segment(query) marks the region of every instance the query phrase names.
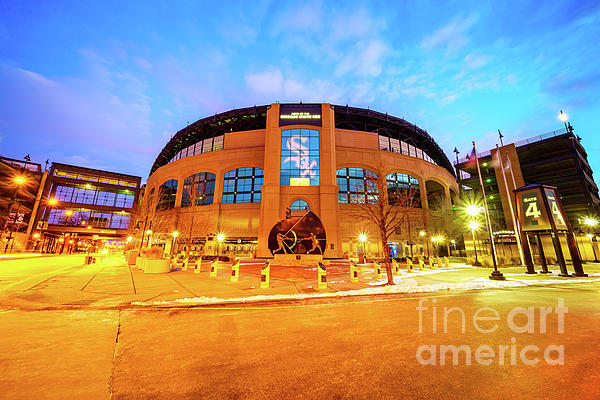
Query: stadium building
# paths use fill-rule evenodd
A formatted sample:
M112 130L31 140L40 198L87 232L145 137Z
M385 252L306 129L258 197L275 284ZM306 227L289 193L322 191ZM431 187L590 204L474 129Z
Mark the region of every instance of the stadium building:
M302 221L305 217L319 226L319 249L327 259L365 252L369 255L380 256L383 247L376 226L355 216L356 202L365 199L366 178L374 173L385 174L388 191L414 189L417 194L415 208L421 210L397 230L389 245L394 256L401 256L411 251L427 251L430 236L446 232L458 189L453 167L442 150L426 131L400 118L367 109L327 104L274 104L232 110L199 120L176 133L159 154L151 169L139 220L152 235L147 240L170 247L176 242L178 247L190 245L190 250L209 254L234 250L241 256L273 257L274 252L272 230L288 221ZM295 253L304 253L316 248L299 233L294 239ZM168 237L174 231L178 232L177 240Z

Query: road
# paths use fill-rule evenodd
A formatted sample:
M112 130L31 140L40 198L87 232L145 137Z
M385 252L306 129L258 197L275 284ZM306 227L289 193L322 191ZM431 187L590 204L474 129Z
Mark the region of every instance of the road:
M600 399L600 295L597 284L588 283L477 291L421 297L391 296L239 307L193 308L189 309L61 310L26 312L7 309L0 314L0 365L5 372L0 376L0 397L11 398L161 399L236 398L278 399L285 398L317 398L534 399ZM479 345L510 346L514 337L516 350L515 365L511 365L509 348L503 366L496 357L490 365L482 365L473 356L468 366L463 352L459 354L458 365L437 365L421 365L416 358L417 349L424 345L467 345L474 354ZM507 319L510 310L519 307L535 307L535 333L514 333ZM560 313L550 312L546 317L546 333L540 333L539 307L556 307L561 297L568 308L564 322L565 333L558 333ZM501 321L480 321L479 329L499 326L493 333L480 333L472 323L473 316L480 307L494 307ZM564 345L564 365L547 365L543 351L553 345ZM444 334L443 307L460 307L467 318L463 335L459 312L448 314L448 332ZM525 365L519 354L526 345L536 345L540 351L525 353L528 358L539 358L537 365ZM422 330L419 334L419 298L422 306ZM517 326L525 325L525 317L521 315L514 320ZM433 333L433 309L435 305L437 333ZM550 361L558 359L558 352L551 353Z

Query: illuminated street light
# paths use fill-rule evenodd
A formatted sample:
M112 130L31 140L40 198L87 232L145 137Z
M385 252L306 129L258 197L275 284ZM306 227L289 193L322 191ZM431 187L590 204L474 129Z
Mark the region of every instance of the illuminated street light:
M482 207L478 206L474 204L470 204L466 206L465 211L465 212L468 216L473 217L477 215L482 211Z
M26 183L26 178L22 176L17 176L14 178L14 182L19 185Z
M222 242L225 240L225 236L226 237L224 233L218 233L217 237L216 238L217 241Z
M146 230L146 234L148 235L152 234L152 230Z
M50 198L51 199L48 199L47 203L49 204L47 205L53 206L57 205L58 201L56 198Z
M33 233L33 237L37 239L38 237L39 239L40 235L39 233L35 233L34 235Z
M475 260L474 265L477 266L481 266L481 264L478 260L476 245L476 240L475 231L479 229L480 224L475 220L471 220L468 225L471 230L473 239L474 250L475 256Z
M567 123L568 118L567 114L563 113L563 112L561 109L558 117L565 125L565 127L568 133L569 129Z
M73 211L71 210L66 210L65 212L65 216L70 217L73 215Z
M359 233L358 239L361 243L365 243L368 239L368 236L366 234L362 233L360 235Z
M127 236L126 242L128 242L128 243L132 241L134 239L132 238L134 237L130 236L128 238Z
M175 237L179 236L179 232L177 231L173 231L172 233L173 237Z
M583 224L587 226L588 234L586 235L590 240L592 248L592 251L594 255L594 262L596 263L600 262L597 257L594 245L594 236L591 232L592 228L598 225L599 221L597 219L588 216L584 218L583 223Z
M421 237L425 236L426 234L426 232L424 231L420 231L419 234Z

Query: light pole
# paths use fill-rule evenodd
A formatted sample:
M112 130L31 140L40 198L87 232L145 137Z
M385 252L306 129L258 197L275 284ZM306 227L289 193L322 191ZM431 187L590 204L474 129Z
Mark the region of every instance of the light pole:
M479 223L475 220L471 220L469 223L469 228L471 229L473 241L475 257L475 260L474 265L477 266L481 266L481 264L478 260L476 244L476 240L475 231L479 229Z
M567 114L563 113L563 112L561 109L558 118L565 124L565 128L568 134L569 130L567 123L568 118Z
M173 231L172 234L173 236L171 250L171 254L172 256L175 245L175 241L178 236L179 236L179 232L177 231Z
M4 252L6 253L10 243L10 250L11 252L14 244L14 232L17 221L19 215L20 207L20 200L18 197L19 190L23 185L27 183L26 177L19 175L12 180L16 186L14 201L17 203L17 210L14 217L9 235ZM12 202L11 204L7 218L7 222L12 210Z
M453 238L450 242L452 246L452 248L453 246L456 253L456 243L454 239ZM452 254L451 255L452 257Z
M216 237L217 243L218 241L217 248L217 259L220 255L220 250L221 244L225 239L226 237L224 233L218 233Z
M591 229L597 225L598 225L598 220L592 217L585 217L583 223L587 226L588 232L587 236L590 240L594 257L594 262L599 264L600 260L598 260L594 246L594 242L593 240L594 236L595 235L591 234Z
M424 241L426 243L427 255L428 259L430 257L429 244L425 236L426 236L426 232L423 230L422 229L419 233L419 235Z

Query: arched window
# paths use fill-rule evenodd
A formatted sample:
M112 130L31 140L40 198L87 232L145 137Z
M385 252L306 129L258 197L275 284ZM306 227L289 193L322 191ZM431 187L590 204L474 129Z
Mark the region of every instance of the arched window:
M389 204L410 208L421 208L421 203L419 185L419 180L405 173L391 173L386 176L388 198Z
M264 175L263 169L250 167L246 167L229 171L224 176L222 204L235 203L257 203L261 201L261 186L263 185Z
M375 198L377 195L377 175L372 171L360 168L343 168L336 171L336 178L339 189L338 199L339 203L365 203L365 201L374 202Z
M306 201L302 200L297 200L293 202L292 202L289 208L291 209L289 210L304 210L308 211L310 209L308 204Z
M159 210L163 210L170 209L175 207L175 200L177 191L178 181L174 179L172 179L163 183L159 188L159 196L158 203L156 209Z
M204 205L208 205L213 203L216 174L207 172L200 172L186 178L184 182L181 204L182 207L186 207Z

